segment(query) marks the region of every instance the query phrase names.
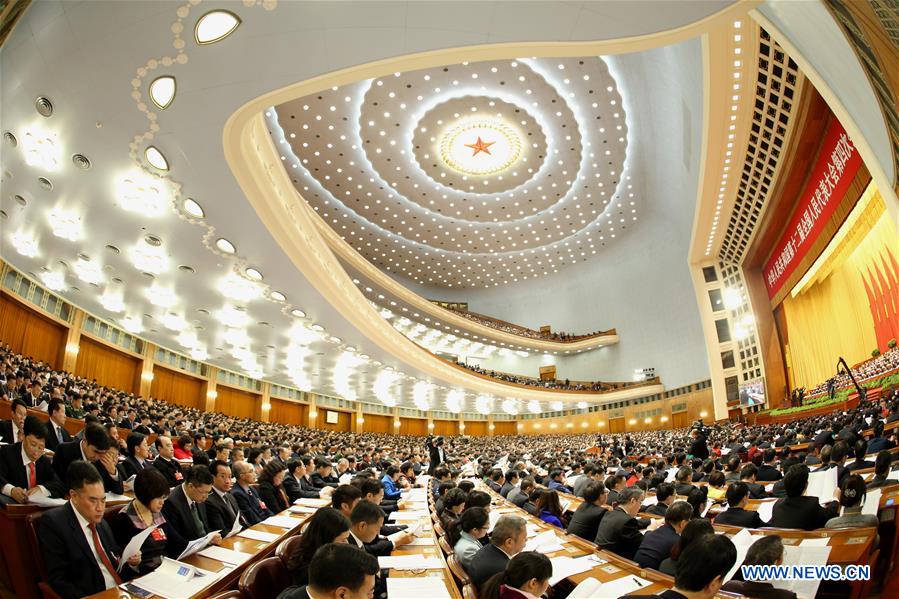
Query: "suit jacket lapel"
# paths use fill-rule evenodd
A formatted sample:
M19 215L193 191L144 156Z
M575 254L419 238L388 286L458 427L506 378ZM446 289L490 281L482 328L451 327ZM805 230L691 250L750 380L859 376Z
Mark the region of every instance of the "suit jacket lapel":
M73 531L76 543L82 551L89 562L99 569L93 550L88 544L84 531L82 530L78 519L71 504L67 502L66 507L67 519Z

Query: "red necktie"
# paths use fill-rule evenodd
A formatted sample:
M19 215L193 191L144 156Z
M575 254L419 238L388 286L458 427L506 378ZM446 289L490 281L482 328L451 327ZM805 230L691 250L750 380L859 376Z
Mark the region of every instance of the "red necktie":
M29 462L27 466L28 466L28 487L29 489L33 488L37 486L36 471L34 462Z
M112 577L116 585L118 585L122 582L111 563L107 554L103 547L94 523L89 523L88 526L91 531L95 548L102 563L106 568Z

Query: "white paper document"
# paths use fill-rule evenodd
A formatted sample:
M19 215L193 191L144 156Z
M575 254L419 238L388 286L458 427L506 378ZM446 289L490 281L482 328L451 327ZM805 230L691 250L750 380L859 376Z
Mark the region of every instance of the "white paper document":
M417 520L422 518L429 517L429 513L427 511L409 510L402 511L396 511L391 513L389 519L390 521L409 520Z
M802 565L823 566L827 564L831 547L805 546L784 546L783 566ZM820 578L811 580L776 580L771 582L774 587L793 591L801 599L814 599L820 585Z
M528 540L523 551L536 551L544 554L564 550L564 546L560 542L554 531L549 530L539 534L533 538Z
M769 501L762 501L759 505L757 509L760 518L766 523L770 522L770 521L773 516L773 511L774 505L777 500L773 500Z
M863 504L862 514L877 516L882 493L882 488L876 488L866 493L864 505Z
M230 572L233 568L226 568L216 573L201 570L180 562L164 558L162 564L152 573L133 580L132 584L165 599L186 599L196 594Z
M209 545L213 537L220 533L219 531L215 531L204 536L189 542L183 552L179 555L178 560L183 559L200 551Z
M390 599L420 599L423 597L430 599L452 599L442 578L432 577L402 578L387 577L387 594Z
M826 470L813 472L809 473L809 479L806 496L817 497L821 503L826 503L830 501L834 498L834 493L837 487L837 467Z
M732 541L737 551L737 558L733 566L724 579L725 582L731 580L742 564L746 557L749 547L754 543L757 538L752 535L749 530L744 528L730 539Z
M805 547L820 547L829 546L830 537L825 537L823 538L810 538L801 540L798 546Z
M231 528L231 529L225 538L229 538L234 536L239 533L242 527L240 521L241 519L239 511Z
M433 537L426 536L424 537L416 537L407 545L412 546L434 546L434 541Z
M301 520L293 518L289 516L272 516L260 523L263 524L286 529L291 529L301 524Z
M589 577L577 585L568 596L568 599L591 599L599 595L601 585L600 581L593 577Z
M300 513L313 514L318 511L319 508L312 507L308 506L292 506L288 508L288 512L295 513Z
M439 569L444 568L443 563L438 557L427 557L419 555L405 555L401 556L382 556L378 557L379 568L389 568L403 570L416 570Z
M568 577L588 571L599 564L590 555L577 558L573 558L566 556L562 556L550 558L552 565L552 576L549 581L551 587Z
M603 583L594 594L590 595L591 599L616 599L621 596L630 594L643 588L650 586L652 583L640 577L633 575L627 575L617 579Z
M294 503L294 505L308 506L315 507L324 507L330 504L332 502L328 499L314 498L298 498Z
M153 525L137 533L127 544L123 551L119 561L118 571L120 572L129 559L139 551L146 539L159 525Z
M208 546L197 554L220 561L224 563L236 566L241 565L253 557L253 555L248 553L240 552L225 548L214 546Z
M119 502L130 502L131 498L127 496L110 492L106 492L106 503Z
M66 500L61 498L52 498L47 493L39 489L28 496L28 503L42 507L53 507L65 505Z
M259 541L269 543L276 541L280 536L276 534L252 529L245 529L236 535L240 537L247 538Z

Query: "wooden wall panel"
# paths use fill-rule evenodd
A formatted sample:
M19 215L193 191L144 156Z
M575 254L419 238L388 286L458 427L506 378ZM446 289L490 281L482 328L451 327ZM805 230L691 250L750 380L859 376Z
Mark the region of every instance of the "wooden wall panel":
M321 406L320 405L317 409L317 428L342 432L351 432L351 420L355 416L349 412L344 412ZM338 422L335 424L328 424L326 421L326 411L333 411L338 413Z
M9 296L5 291L0 296L0 343L9 344L14 352L23 354L48 363L55 369L61 369L67 333L67 328L45 317Z
M217 396L215 404L215 411L223 413L227 415L239 418L259 418L261 411L261 396L248 391L240 390L220 385L216 385Z
M94 341L82 334L79 344L79 351L76 362L75 374L96 381L100 384L131 393L137 393L140 385L141 360L100 342Z
M493 434L498 436L501 435L516 435L518 431L517 422L515 421L495 421Z
M272 398L270 400L271 409L269 415L269 421L284 424L305 426L307 422L308 406L309 405L280 399Z
M182 406L201 409L205 409L205 381L201 379L171 370L154 364L150 396L157 399Z
M488 433L488 423L485 421L465 421L465 434L472 436L486 436Z
M406 435L428 435L427 423L427 419L411 418L400 418L399 434Z
M624 416L619 418L615 418L609 419L608 424L610 434L611 433L620 433L625 432L626 428L626 422Z
M363 432L367 432L383 434L388 434L393 432L393 417L388 415L368 414L363 414L364 422L362 425Z
M671 428L680 428L689 426L691 422L689 412L685 411L683 412L673 413L670 420Z
M434 420L434 435L450 436L459 435L458 421L448 420Z

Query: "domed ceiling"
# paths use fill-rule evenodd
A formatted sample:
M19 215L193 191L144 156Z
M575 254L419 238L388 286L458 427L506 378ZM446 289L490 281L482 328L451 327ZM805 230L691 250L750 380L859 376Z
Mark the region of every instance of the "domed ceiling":
M417 283L455 288L488 287L537 278L597 254L637 220L637 203L627 170L628 129L625 102L606 61L598 56L560 59L540 58L455 64L362 81L287 102L267 112L271 132L298 192L339 235L374 265Z

